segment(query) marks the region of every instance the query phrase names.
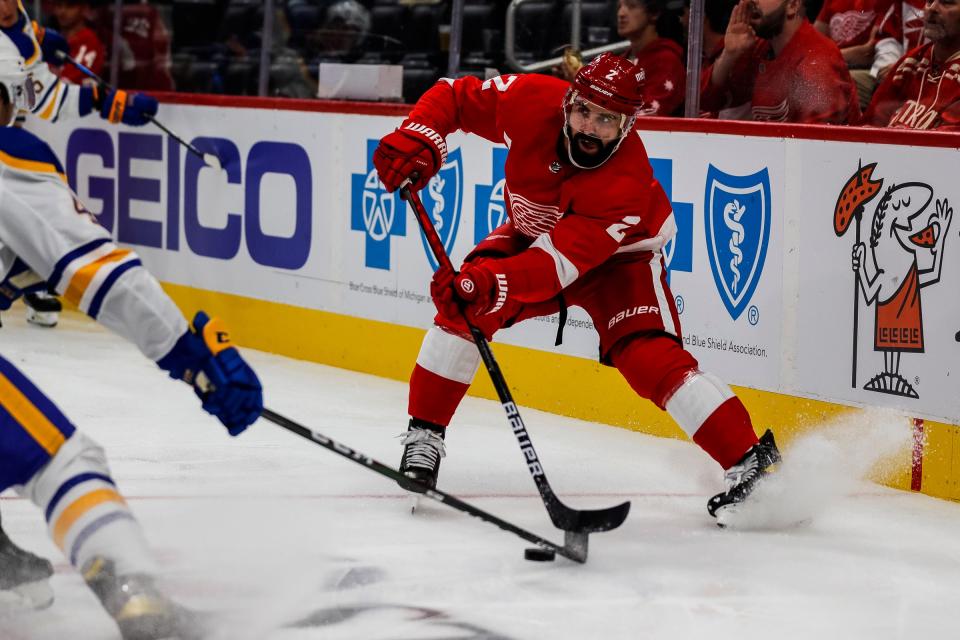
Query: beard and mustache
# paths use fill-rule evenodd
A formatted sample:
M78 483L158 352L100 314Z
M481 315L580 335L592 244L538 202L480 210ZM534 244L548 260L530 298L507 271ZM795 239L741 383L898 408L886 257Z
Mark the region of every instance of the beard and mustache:
M769 40L781 34L785 26L787 6L790 0L784 0L780 6L770 13L765 15L760 12L759 8L754 5L751 16L751 25L756 35L760 38Z
M605 162L616 149L621 138L617 138L609 142L605 143L598 137L580 132L574 134L569 126L565 126L565 131L560 134L557 143L557 151L560 158L568 154L570 159L575 166L582 168L594 168Z

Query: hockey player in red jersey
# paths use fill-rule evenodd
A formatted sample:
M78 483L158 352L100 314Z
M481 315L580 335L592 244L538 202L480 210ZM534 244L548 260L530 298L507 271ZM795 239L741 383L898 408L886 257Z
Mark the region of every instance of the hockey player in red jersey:
M724 39L724 49L715 62L704 70L701 80L701 109L710 113L749 104L753 120L820 124L857 124L860 114L857 93L846 64L834 42L814 29L804 16L802 0L742 0L734 9Z
M875 126L925 130L960 131L960 0L932 0L925 4L923 34L927 42L909 52L896 63L874 95L864 117L864 123Z
M696 359L683 348L678 314L667 281L661 248L676 232L671 205L654 175L641 138L633 127L644 102L641 69L623 58L605 53L580 70L572 83L540 75L509 75L482 82L474 77L440 81L422 97L399 128L382 139L373 159L386 190L393 191L410 177L414 189L422 188L444 163L447 135L460 129L509 146L505 172L509 219L469 253L459 273L440 268L430 284L438 314L422 345L410 380L409 404L410 419L400 471L433 487L444 450L444 434L477 369L480 358L463 319L464 315L490 338L499 329L532 317L553 314L568 304L585 308L599 333L601 362L617 368L638 394L668 411L686 433L725 469L729 490L710 499L708 509L714 515L745 498L779 455L770 432L758 442L745 407L724 382L700 370Z

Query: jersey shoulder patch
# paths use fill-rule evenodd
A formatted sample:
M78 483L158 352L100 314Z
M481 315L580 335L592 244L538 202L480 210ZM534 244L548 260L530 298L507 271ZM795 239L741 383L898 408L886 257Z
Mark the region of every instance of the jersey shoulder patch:
M56 155L46 143L34 134L18 127L0 127L0 163L8 167L22 171L41 173L51 173L63 176L65 173Z

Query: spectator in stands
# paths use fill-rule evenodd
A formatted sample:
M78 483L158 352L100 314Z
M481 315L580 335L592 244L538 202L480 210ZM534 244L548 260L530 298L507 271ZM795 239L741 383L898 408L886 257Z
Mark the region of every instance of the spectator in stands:
M154 5L142 3L122 6L121 19L118 85L126 89L147 89L159 91L169 91L175 89L170 70L170 35L161 15ZM101 41L112 47L113 2L102 7L95 21Z
M835 43L814 29L804 16L802 0L741 0L733 10L724 40L724 49L713 64L704 69L701 81L701 107L706 111L718 112L723 109L749 105L752 120L787 122L845 124L859 122L860 111L854 83Z
M877 27L875 51L871 74L881 83L884 79L886 74L892 67L906 52L919 46L923 41L925 0L877 0L876 10L877 14Z
M664 36L668 33L676 34L680 28L679 17L667 9L665 0L617 0L617 34L630 41L630 46L624 56L642 67L645 71L644 108L640 115L657 115L666 116L675 115L681 108L684 100L686 71L683 59L683 50L678 41Z
M702 67L713 63L723 50L723 41L733 8L739 0L706 0L703 9L702 50ZM689 0L684 3L684 12L681 19L685 34L689 34Z
M911 50L897 62L886 76L871 101L864 118L865 125L910 129L960 131L960 0L927 0L924 13L923 35L928 42Z
M328 56L335 56L346 62L353 62L363 54L362 45L371 25L371 18L369 10L356 0L339 0L328 8L325 20L319 33L319 40L321 55Z
M876 80L870 71L874 61L877 27L876 0L826 0L816 19L814 26L817 30L831 38L838 46L856 85L861 109L866 107L876 86Z
M59 31L67 40L71 57L87 67L98 75L102 75L106 57L106 48L89 24L90 6L88 0L57 0L54 5L54 13ZM72 65L66 64L55 70L62 78L77 84L94 82Z

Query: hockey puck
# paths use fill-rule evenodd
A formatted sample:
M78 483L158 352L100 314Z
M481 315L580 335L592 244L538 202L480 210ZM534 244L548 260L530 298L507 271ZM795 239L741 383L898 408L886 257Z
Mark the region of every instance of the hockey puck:
M555 560L556 555L555 551L538 547L525 549L524 556L525 559L531 561L543 562Z

